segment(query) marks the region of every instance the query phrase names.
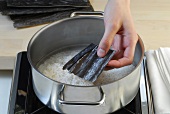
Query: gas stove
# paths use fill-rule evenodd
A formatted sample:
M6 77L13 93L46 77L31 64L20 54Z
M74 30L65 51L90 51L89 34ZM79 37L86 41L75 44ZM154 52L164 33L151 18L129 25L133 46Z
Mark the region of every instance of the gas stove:
M10 99L9 103L8 114L60 114L52 110L43 104L37 97L34 92L32 85L32 81L31 68L27 58L27 52L20 52L17 56L15 70L12 83ZM141 69L141 73L140 88L135 98L126 106L111 114L154 114L154 109L152 99L152 95L150 87L150 84L147 71L146 65L145 63L146 59L144 58Z

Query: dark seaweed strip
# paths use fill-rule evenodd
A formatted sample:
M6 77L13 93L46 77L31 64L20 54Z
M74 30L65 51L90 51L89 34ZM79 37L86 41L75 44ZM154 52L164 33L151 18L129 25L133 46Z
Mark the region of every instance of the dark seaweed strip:
M92 43L84 49L76 55L69 61L63 66L63 70L67 69L68 70L80 59L86 54L93 49L96 45Z
M14 17L13 15L14 23L14 27L17 28L21 28L33 26L44 24L50 23L61 19L70 17L71 13L77 11L94 11L91 5L90 7L86 8L78 8L74 10L67 11L63 11L55 13L51 13L38 15L39 14L35 15L28 15L28 18L25 14L24 16L24 20L22 17L22 15L19 19L18 16Z
M4 10L2 12L3 15L16 15L29 14L33 14L46 13L57 12L62 11L66 11L75 9L77 8L69 7L58 7L60 8L56 7L50 7L40 8L42 7L34 8L25 8L11 7L13 8L10 7L8 8L7 8Z
M43 17L45 17L50 16L55 14L57 17L57 15L61 16L59 15L64 15L68 17L70 17L70 15L72 12L79 11L94 11L93 7L91 6L87 7L89 8L78 8L70 10L63 11L53 12L49 13L51 12L47 13L35 14L29 14L15 15L10 15L10 17L13 21L14 19L14 22L17 22L18 19L18 22L29 22L30 20L39 19L39 20Z
M90 68L90 63L91 65L93 61L91 61L95 58L97 47L97 45L91 52L85 60L86 61L83 61L80 67L77 71L78 72L73 73L76 75L82 78L83 78L86 71Z
M93 64L89 65L91 66L89 70L84 74L82 75L84 75L84 79L87 80L92 81L90 82L94 82L98 77L104 69L105 67L112 58L114 56L115 52L116 51L112 51L110 50L104 58L99 58L96 54L96 58L94 60L90 60L93 61Z
M73 65L69 70L69 72L70 72L86 80L93 82L96 80L103 70L108 63L111 59L114 56L115 52L114 50L109 50L109 51L104 58L102 58L98 57L97 52L97 47L99 46L96 46L91 52L87 54Z
M31 14L17 15L10 15L11 21L12 19L15 23L20 22L20 23L25 22L29 22L30 20L34 20L44 18L55 14L57 13L44 13L40 14Z
M90 81L96 77L96 74L98 70L102 65L102 60L104 60L104 58L99 59L98 57L97 59L97 55L94 60L90 60L94 62L91 64L90 65L90 69L88 69L83 75L85 76L83 77L85 80L89 80Z
M116 52L117 51L112 50L112 53L110 50L110 54L106 55L105 60L103 60L103 65L102 63L101 67L98 67L98 71L96 71L96 74L89 80L93 82L96 81L96 80L98 77L102 72L108 63L112 58ZM88 77L88 76L87 75L87 77Z
M89 5L90 4L89 0L7 0L7 2L8 6L17 7L54 7L58 6L56 7L62 6L66 6L81 7L85 7Z
M42 14L38 16L39 15L35 16L31 16L26 19L19 19L14 21L14 27L17 28L21 28L33 26L38 25L50 23L64 18L69 17L69 15L73 12L69 11L67 12L65 12L61 13L63 12L48 14Z
M109 50L105 57L102 58L98 57L97 52L97 50L98 46L93 44L91 44L83 50L78 54L71 59L63 68L64 69L70 70L69 71L69 72L74 74L84 79L92 82L96 81L96 80L98 77L102 72L108 63L112 58L114 55L116 51L114 50ZM90 47L95 46L93 49Z
M7 9L7 4L5 0L0 0L0 12L1 12Z
M76 71L77 73L82 64L89 55L91 53L89 52L86 54L79 60L75 63L74 64L69 70L70 73L74 73L74 75Z

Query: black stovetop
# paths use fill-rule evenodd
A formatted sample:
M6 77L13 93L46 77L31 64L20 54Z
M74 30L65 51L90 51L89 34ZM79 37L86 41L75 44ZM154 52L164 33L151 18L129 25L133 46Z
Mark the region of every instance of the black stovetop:
M36 96L33 89L32 85L32 81L31 68L27 58L26 52L22 52L18 54L17 59L15 70L15 71L12 84L10 100L9 105L9 110L8 108L9 114L60 114L52 110L43 104ZM138 93L131 103L119 110L111 114L141 114L141 104L140 106L141 101L140 97L140 93L138 91Z

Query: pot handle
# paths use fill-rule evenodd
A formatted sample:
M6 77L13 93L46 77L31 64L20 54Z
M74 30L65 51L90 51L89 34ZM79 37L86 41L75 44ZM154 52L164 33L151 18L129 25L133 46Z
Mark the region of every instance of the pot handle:
M101 96L101 99L99 101L93 102L79 101L66 101L62 100L64 99L64 92L63 94L65 86L64 84L60 92L59 93L59 100L58 100L60 104L67 105L93 105L94 106L103 104L105 101L105 95L101 87L99 87L100 92Z
M104 13L105 12L100 11L88 12L76 11L78 12L73 12L70 16L70 17L83 16L98 16L103 17Z

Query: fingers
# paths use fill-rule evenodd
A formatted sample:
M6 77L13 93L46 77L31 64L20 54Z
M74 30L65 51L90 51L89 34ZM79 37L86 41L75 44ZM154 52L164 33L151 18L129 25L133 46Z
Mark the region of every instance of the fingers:
M118 60L111 60L108 64L108 66L111 66L113 68L118 68L129 65L133 62L128 58L124 58L126 57L122 58Z
M108 64L107 66L114 68L118 68L132 64L134 56L135 46L131 47L128 47L125 49L123 57L117 60L111 60Z
M118 28L113 26L111 27L107 27L103 36L103 37L100 42L99 45L98 49L97 54L99 57L104 57L106 55L110 48L114 39L115 34L117 33L118 29Z

